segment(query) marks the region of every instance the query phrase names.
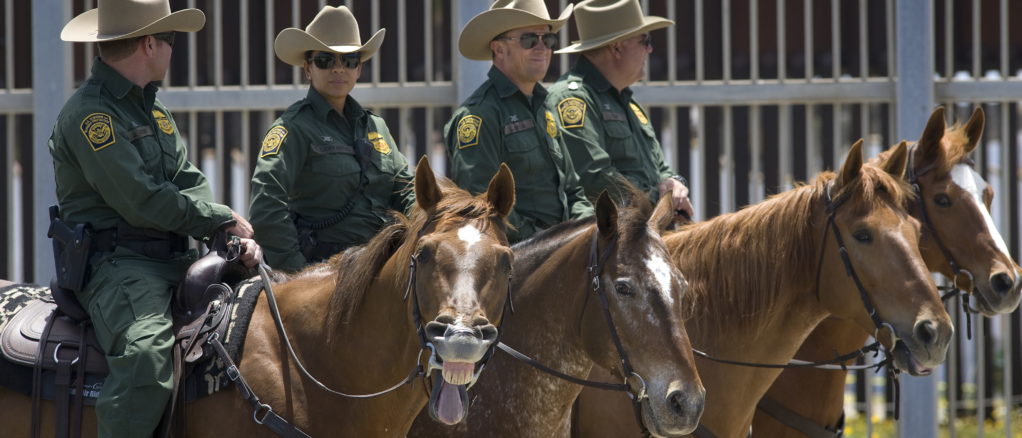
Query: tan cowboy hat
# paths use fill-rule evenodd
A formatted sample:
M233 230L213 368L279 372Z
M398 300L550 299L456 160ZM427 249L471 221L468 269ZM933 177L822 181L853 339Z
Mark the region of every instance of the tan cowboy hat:
M674 21L665 18L653 16L644 16L638 0L588 0L578 3L575 9L575 22L581 39L566 47L556 51L556 53L578 53L597 48L657 29L673 25Z
M173 31L184 32L195 32L203 28L205 21L204 13L197 9L186 9L171 13L169 0L99 0L96 8L87 11L77 16L65 25L60 36L63 41L78 42L99 42L119 40Z
M573 7L569 4L557 19L550 19L544 0L497 0L491 5L490 9L475 16L466 24L459 37L458 45L460 53L468 59L479 60L492 60L492 55L489 44L495 37L507 31L519 28L540 25L549 25L552 32L557 32L565 23L571 14Z
M279 33L274 42L274 50L278 58L286 63L301 67L305 61L305 52L310 51L332 52L341 54L359 52L361 61L366 61L376 53L384 40L385 29L378 30L365 44L361 43L358 23L350 10L345 6L336 7L326 6L313 18L305 30L294 28L286 28Z

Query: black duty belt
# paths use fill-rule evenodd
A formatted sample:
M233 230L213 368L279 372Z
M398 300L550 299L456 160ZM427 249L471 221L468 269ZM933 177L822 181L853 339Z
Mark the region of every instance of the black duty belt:
M144 256L159 259L171 259L179 256L188 249L188 242L187 237L178 235L174 233L144 228L134 227L122 221L114 228L93 231L93 249L98 252L112 252L117 247L124 247Z

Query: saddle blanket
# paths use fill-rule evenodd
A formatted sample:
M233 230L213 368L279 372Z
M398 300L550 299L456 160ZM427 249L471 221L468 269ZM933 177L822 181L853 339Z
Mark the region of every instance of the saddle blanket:
M262 282L257 276L235 286L236 300L232 310L224 344L233 361L238 362L241 356L248 327L257 299L262 290ZM230 386L231 382L226 373L226 367L219 358L214 357L194 364L183 383L183 389L186 401L193 401ZM0 289L0 333L15 314L34 300L53 302L49 288L37 285L15 284ZM33 368L11 362L0 355L0 385L31 396ZM104 377L87 374L84 386L85 404L94 405L97 397L102 388ZM55 371L43 371L42 399L54 400L55 387L54 383ZM72 386L69 393L74 394L76 389Z

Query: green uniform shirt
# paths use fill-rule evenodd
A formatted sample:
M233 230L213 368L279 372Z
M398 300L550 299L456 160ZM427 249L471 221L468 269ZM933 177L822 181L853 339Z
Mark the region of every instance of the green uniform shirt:
M620 195L617 180L622 176L641 190L650 193L654 202L659 198L658 184L674 174L665 163L663 153L647 114L632 97L632 89L626 88L619 92L614 88L588 59L582 56L571 70L560 77L550 89L547 104L556 112L572 161L587 195L594 198L604 189L615 195Z
M231 219L231 210L226 206L212 202L212 192L203 174L186 159L186 149L170 111L156 99L157 86L152 82L142 89L97 58L94 63L91 76L70 98L59 115L48 144L54 165L57 197L63 219L70 223L91 223L95 229L113 228L121 217L132 226L173 232L180 235L201 238L210 237L216 229Z
M515 176L516 202L508 220L517 230L509 230L508 237L513 242L525 239L539 231L568 219L585 217L593 214L593 207L585 197L553 115L545 105L546 91L539 83L534 88L532 97L526 97L498 68L492 67L488 74L489 79L479 88L456 110L445 128L445 139L450 157L452 178L461 187L473 193L486 192L490 180L504 161Z
M250 215L256 239L263 249L267 262L276 269L296 272L308 263L299 248L298 233L292 218L293 213L310 222L320 222L338 214L351 198L356 197L353 207L339 222L316 232L317 241L353 245L365 244L388 220L390 210L408 213L414 201L407 161L397 146L384 120L365 109L350 95L346 98L343 114L338 114L314 88L310 87L307 97L290 106L273 124L263 141L258 161L252 179ZM360 167L354 152L357 139L367 139L372 146L365 174L368 180L365 185L360 180Z

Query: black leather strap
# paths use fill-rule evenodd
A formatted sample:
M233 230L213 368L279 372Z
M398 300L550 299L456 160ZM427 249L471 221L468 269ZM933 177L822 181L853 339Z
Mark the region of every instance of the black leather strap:
M786 407L770 397L763 396L757 405L757 408L769 415L784 425L796 430L810 438L840 438L843 434L842 429L832 430Z

